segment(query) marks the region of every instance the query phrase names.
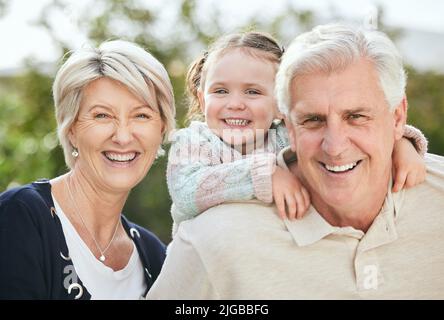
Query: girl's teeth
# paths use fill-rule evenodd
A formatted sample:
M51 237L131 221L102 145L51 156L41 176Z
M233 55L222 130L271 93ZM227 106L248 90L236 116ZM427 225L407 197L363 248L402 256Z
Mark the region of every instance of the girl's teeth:
M109 160L123 162L130 161L134 159L136 155L136 153L120 154L108 152L106 152L105 155Z
M248 124L249 122L248 120L242 119L225 119L225 122L230 125L240 126L244 126Z
M357 162L353 162L355 163L352 163L340 166L331 166L326 164L325 166L327 170L335 172L343 172L349 170L353 168L357 165Z

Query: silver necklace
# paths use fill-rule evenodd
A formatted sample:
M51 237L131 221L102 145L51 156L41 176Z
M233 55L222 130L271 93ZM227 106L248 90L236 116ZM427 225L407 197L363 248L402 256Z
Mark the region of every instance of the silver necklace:
M101 254L99 258L100 261L104 262L106 259L105 254L107 250L108 250L115 238L120 221L120 216L116 224L116 226L112 237L110 241L106 247L102 250L95 238L93 234L88 228L74 200L71 190L67 181L66 179L65 182L70 198L75 210L74 209L75 212L80 218L83 225L93 240L97 248Z

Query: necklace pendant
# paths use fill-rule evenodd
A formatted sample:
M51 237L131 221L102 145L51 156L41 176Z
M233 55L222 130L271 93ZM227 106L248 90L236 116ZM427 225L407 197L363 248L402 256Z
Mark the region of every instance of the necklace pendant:
M104 262L106 259L104 255L102 254L99 259L100 261Z

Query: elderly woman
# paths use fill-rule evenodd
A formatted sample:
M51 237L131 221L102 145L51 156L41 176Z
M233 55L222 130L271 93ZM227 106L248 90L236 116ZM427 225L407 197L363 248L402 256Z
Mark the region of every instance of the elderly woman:
M138 299L146 294L160 271L165 255L165 246L160 240L147 230L127 220L121 213L129 193L146 175L159 151L162 140L174 126L174 101L171 83L165 69L153 56L134 44L122 41L109 41L96 48L83 48L71 55L58 72L55 79L53 90L59 138L64 152L66 162L70 170L67 174L50 180L42 180L4 192L0 197L0 298L49 299Z

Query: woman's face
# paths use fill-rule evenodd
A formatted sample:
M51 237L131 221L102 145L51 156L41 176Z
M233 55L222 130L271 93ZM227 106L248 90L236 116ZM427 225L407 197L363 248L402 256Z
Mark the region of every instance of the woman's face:
M90 181L95 186L109 191L120 192L127 192L136 185L144 178L152 164L162 140L163 125L161 119L160 114L131 92L120 82L104 77L92 82L84 88L83 95L77 120L70 131L70 142L78 149L79 154L73 169Z

